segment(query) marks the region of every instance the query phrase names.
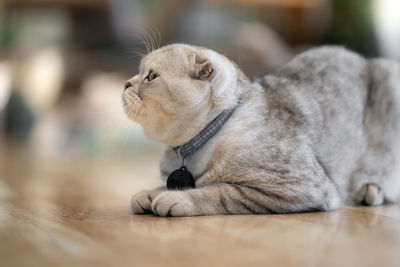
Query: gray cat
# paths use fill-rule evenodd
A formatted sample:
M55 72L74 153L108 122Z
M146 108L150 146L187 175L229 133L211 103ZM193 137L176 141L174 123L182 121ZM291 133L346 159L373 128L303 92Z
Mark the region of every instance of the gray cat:
M160 216L185 216L223 214L286 213L308 211L326 211L336 209L348 204L380 205L385 201L397 201L400 196L400 125L398 119L400 112L400 64L384 59L367 60L354 53L340 47L323 47L310 50L299 55L278 71L252 84L235 64L225 57L209 49L180 44L174 44L153 51L142 59L138 74L126 82L122 100L125 112L133 120L141 124L147 137L165 144L167 148L161 162L161 173L164 180L184 164L183 170L191 171L196 187L175 187L181 190L169 190L165 187L138 193L132 197L131 205L133 213L153 213Z

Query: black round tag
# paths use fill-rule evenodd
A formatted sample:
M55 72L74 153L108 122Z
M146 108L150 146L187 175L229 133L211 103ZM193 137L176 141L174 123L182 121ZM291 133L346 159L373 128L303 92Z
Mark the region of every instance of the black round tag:
M182 190L191 188L195 188L195 184L193 176L186 168L182 166L181 168L174 171L168 176L167 183L167 188L171 190Z

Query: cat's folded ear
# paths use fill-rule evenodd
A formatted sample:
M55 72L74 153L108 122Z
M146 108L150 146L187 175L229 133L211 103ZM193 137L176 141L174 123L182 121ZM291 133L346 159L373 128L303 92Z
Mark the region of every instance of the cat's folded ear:
M196 79L205 80L209 80L214 70L213 65L209 60L200 56L196 54L192 57L194 57L195 70L194 71L194 78Z

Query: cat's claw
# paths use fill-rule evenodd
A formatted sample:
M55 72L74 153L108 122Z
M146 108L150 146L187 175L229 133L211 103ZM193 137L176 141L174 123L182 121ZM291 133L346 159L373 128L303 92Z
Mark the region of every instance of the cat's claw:
M156 191L142 191L132 196L131 201L131 209L132 213L137 214L153 213L151 207L153 200L162 192Z
M156 198L154 200L151 205L151 208L154 214L160 216L190 216L195 215L193 211L193 204L192 200L188 197L187 193L183 191L167 191L162 193Z

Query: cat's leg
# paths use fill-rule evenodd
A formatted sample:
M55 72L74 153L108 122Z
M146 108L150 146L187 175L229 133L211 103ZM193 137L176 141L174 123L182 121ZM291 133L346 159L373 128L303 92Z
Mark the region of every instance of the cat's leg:
M384 201L384 195L382 189L377 184L373 183L367 183L369 184L364 184L361 188L356 194L356 198L355 199L356 203L370 206L374 206L381 205Z
M366 135L366 150L360 161L360 166L353 174L350 181L350 199L358 204L377 205L382 204L384 200L390 202L395 201L400 199L400 124L397 122L400 115L400 65L390 61L380 59L371 61L369 67L369 84L367 100L365 111L364 123Z
M151 205L154 199L162 192L167 190L168 189L164 186L153 190L147 190L139 192L132 196L131 201L131 209L132 213L137 214L141 214L152 213Z
M329 204L324 204L324 199L328 193L322 192L317 197L307 193L309 191L304 191L293 188L277 191L271 190L275 187L252 187L235 184L220 183L218 184L212 184L194 189L182 191L166 191L158 195L153 201L151 207L154 214L161 216L188 216L205 215L228 214L256 214L279 213L286 213L302 211L307 211L326 210L331 209Z

